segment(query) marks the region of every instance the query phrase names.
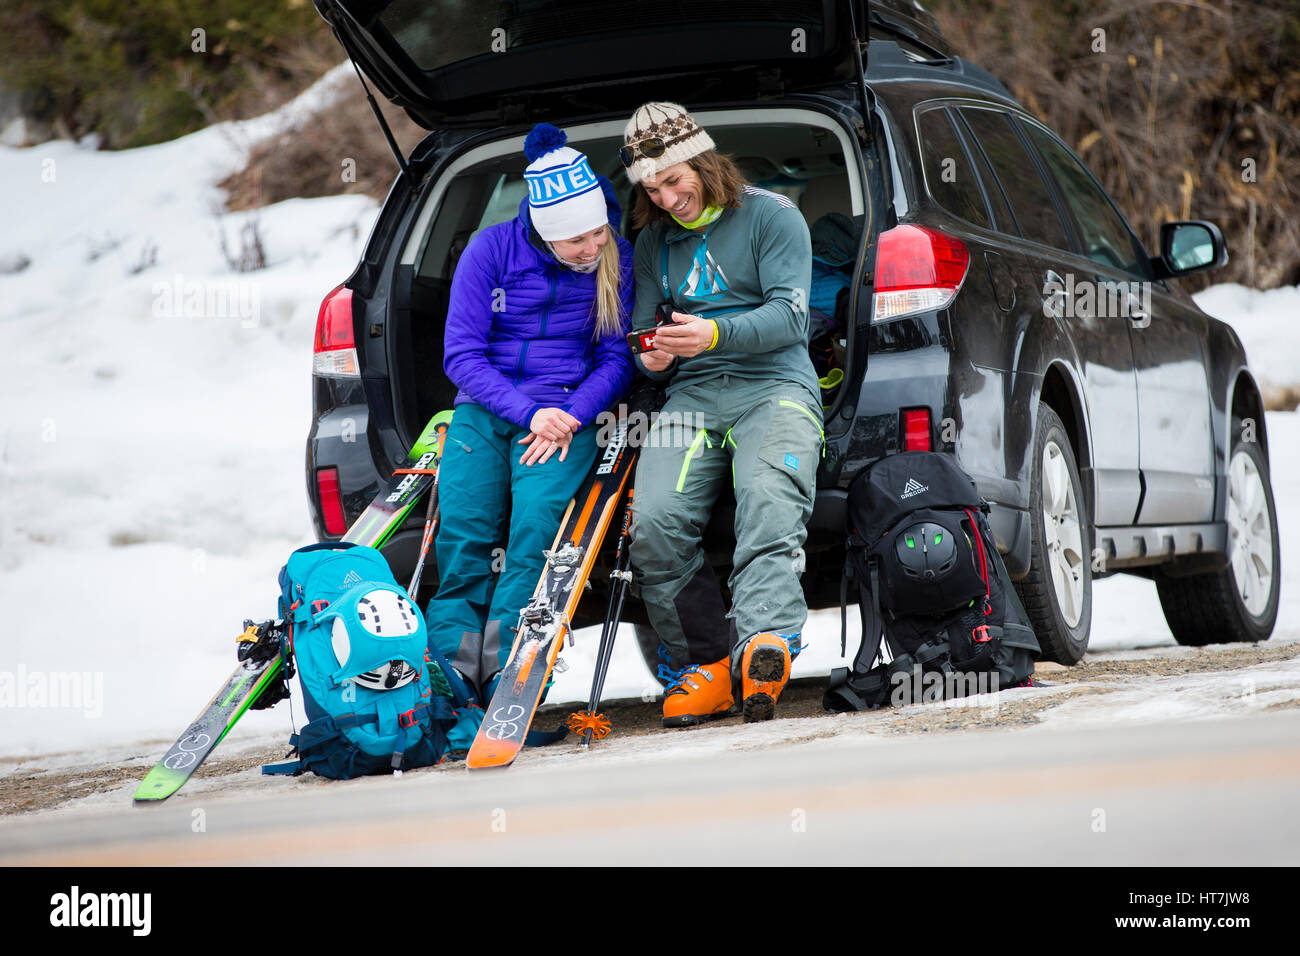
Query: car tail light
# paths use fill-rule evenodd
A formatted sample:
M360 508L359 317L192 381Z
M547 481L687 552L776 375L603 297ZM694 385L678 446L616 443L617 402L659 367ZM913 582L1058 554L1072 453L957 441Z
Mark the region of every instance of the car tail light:
M954 299L967 273L970 257L965 245L958 239L929 228L912 225L901 225L880 234L877 244L872 322L880 322L947 307Z
M341 497L339 477L337 468L320 468L316 474L317 484L326 533L330 535L343 535L347 529Z
M914 450L925 451L932 451L931 438L931 424L929 408L905 409L901 411L901 429L903 436L903 450L910 451Z
M330 292L321 304L316 328L313 361L313 373L320 376L359 377L359 365L353 329L353 306L352 291L341 285Z

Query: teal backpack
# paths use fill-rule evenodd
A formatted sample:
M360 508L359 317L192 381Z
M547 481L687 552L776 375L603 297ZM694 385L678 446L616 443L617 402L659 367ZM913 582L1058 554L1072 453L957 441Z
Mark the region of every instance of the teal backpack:
M442 662L429 658L425 623L420 611L394 579L385 558L373 548L342 542L324 542L294 551L280 574L280 614L285 623L282 653L296 664L308 722L290 740L298 759L288 763L264 766L263 773L296 775L308 771L335 780L435 765L448 748L448 734L458 722L453 701L464 696L453 693Z

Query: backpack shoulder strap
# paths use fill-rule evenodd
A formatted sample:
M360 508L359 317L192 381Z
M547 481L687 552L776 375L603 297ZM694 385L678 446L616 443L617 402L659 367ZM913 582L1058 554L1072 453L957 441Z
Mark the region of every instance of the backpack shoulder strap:
M667 228L660 230L660 266L659 270L660 280L665 302L672 302L669 280L669 251L667 239Z
M427 645L426 651L431 661L439 666L448 682L457 708L463 708L469 703L476 701L476 696L472 695L459 674L452 666L436 646L434 641L430 640Z
M879 572L877 560L873 557L868 561L869 581L865 582L859 580L859 605L862 628L862 641L853 666L854 674L863 674L870 671L879 653L884 636L883 620L879 600Z

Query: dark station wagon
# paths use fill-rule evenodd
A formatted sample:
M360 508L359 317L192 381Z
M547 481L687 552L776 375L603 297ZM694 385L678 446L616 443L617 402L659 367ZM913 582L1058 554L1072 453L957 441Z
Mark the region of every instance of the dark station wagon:
M625 122L636 105L651 99L682 102L754 183L794 200L812 227L831 213L850 225L853 246L830 325L830 360L844 378L824 394L827 442L809 534L804 585L811 608L838 606L848 486L866 464L899 450L951 451L991 505L991 523L1048 659L1074 664L1087 650L1094 578L1119 572L1153 577L1172 633L1184 645L1263 640L1277 615L1280 557L1261 395L1234 330L1202 312L1178 285L1178 277L1224 264L1228 255L1218 228L1200 221L1161 224L1161 248L1152 256L1080 158L987 72L957 56L919 5L901 0L498 2L314 0L349 55L378 90L431 132L402 163L355 272L323 300L317 334L306 476L317 535L336 538L361 511L434 413L451 406L456 390L441 370L445 312L457 258L476 231L512 217L523 194L522 139L536 121L558 124L630 205L630 189L617 155ZM706 534L706 546L723 581L732 559L732 502L722 501ZM383 546L400 579L416 560L422 513ZM606 578L598 566L579 626L603 615ZM653 664L656 642L639 605L628 602L644 655Z

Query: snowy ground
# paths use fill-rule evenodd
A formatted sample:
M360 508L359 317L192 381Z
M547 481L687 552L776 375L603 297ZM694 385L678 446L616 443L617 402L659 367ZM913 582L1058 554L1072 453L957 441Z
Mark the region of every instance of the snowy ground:
M303 445L309 425L311 344L320 298L351 272L377 209L361 196L289 201L249 214L222 214L216 182L239 166L247 146L347 74L336 72L278 115L214 127L170 143L113 154L62 141L23 150L0 148L0 173L9 228L0 239L0 351L7 365L0 391L0 596L6 609L0 643L0 756L15 758L156 742L158 753L193 716L232 666L232 642L243 618L274 614L276 572L291 549L312 540L303 484ZM1294 320L1300 289L1264 293L1225 285L1199 296L1202 306L1237 326L1261 375L1274 386L1300 383L1300 332ZM1103 655L1174 645L1149 582L1121 577L1097 583L1091 649ZM1291 412L1267 416L1283 547L1300 539L1300 420ZM816 613L807 630L811 646L795 665L795 677L822 674L840 663L837 611ZM606 695L636 697L655 690L628 634L616 651ZM220 248L239 249L241 229L254 219L262 237L269 265L252 273L232 273ZM557 682L552 702L586 698L592 648L590 639L565 655L571 668ZM1277 640L1300 637L1300 573L1295 562L1285 562ZM282 708L246 716L233 735L250 741L288 738L290 713ZM1161 714L1213 714L1222 695L1204 691L1214 676L1202 676ZM195 300L193 289L225 298Z

